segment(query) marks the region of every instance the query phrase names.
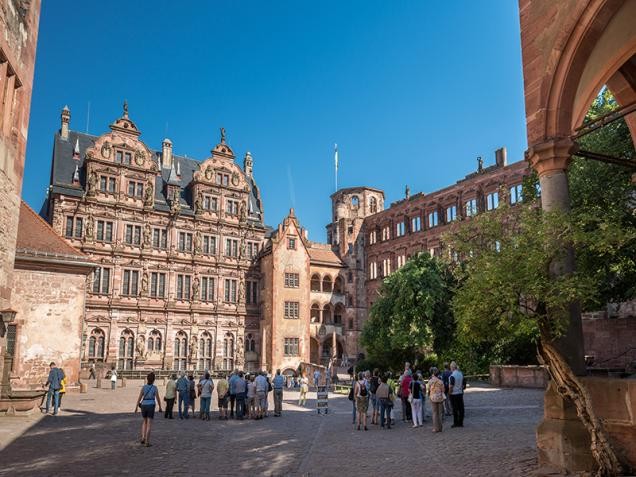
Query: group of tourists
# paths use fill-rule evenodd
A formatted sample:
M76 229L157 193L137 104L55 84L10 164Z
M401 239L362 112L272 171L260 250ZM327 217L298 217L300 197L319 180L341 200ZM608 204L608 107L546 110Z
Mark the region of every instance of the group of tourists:
M187 375L183 370L178 379L174 373L166 382L164 399L165 403L165 411L163 410L158 388L154 385L155 373L148 373L147 382L141 389L136 401L135 413L140 409L143 420L141 432L141 443L150 447L150 431L155 412L155 402L157 403L159 412L163 412L166 419L174 419L173 409L176 400L178 419L189 419L191 409L193 418L196 418L196 402L199 398L199 419L209 421L211 417L210 412L213 392L216 388L219 413L218 420L238 419L237 420L251 419L258 420L269 416L268 406L269 394L273 392L274 408L274 416L279 417L282 413L283 390L286 384L286 379L278 369L273 379L269 377L266 372L246 373L236 370L227 377L223 377L215 383L207 370L195 384L194 374Z
M410 363L406 363L403 373L396 379L391 372L382 373L378 370L359 372L351 387L349 398L353 403L353 423L358 430L368 430L367 422L369 409L371 409L371 424L390 429L395 423L395 404L399 400L401 407L401 417L403 422L411 422L413 428L422 427L426 417L425 400L427 395L431 403L432 433L442 432L443 417L453 415L453 423L451 427L463 427L464 413L463 395L466 385L463 374L454 361L450 363L444 363L444 370L440 372L437 367L430 367L427 380L420 370L412 371Z

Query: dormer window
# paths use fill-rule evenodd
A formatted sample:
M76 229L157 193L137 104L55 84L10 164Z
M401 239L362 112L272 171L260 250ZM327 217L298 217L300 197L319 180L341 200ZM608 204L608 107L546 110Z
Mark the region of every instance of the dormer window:
M120 150L116 150L115 153L115 161L122 164L127 165L131 165L132 160L132 156L131 152L124 151Z
M296 248L296 238L294 237L288 237L287 240L287 248L291 250L295 250Z
M217 173L216 176L216 184L225 186L229 185L229 175L224 173Z

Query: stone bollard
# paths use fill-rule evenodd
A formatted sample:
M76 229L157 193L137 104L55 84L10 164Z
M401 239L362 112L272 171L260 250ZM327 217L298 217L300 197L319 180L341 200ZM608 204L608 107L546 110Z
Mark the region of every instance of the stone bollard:
M80 393L87 393L88 387L87 383L80 382Z
M126 386L126 378L122 378L121 381L121 386L119 387L125 388Z
M101 379L102 378L98 377L96 379L96 388L101 388Z

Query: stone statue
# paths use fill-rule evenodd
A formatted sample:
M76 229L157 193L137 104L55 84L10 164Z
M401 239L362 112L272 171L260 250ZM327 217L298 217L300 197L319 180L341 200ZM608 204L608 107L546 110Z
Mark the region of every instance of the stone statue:
M92 214L87 218L87 221L85 235L86 240L90 240L92 241L94 237L94 220Z
M240 221L243 222L246 220L246 206L244 201L242 201L240 206L239 217Z
M195 277L193 281L192 288L192 300L197 300L199 296L199 285L200 281L198 277Z
M226 131L224 127L221 127L220 129L221 139L221 143L223 143L223 145L226 141Z
M410 187L407 185L406 184L405 191L405 195L406 199L409 199L410 197Z
M478 172L483 172L483 160L481 156L478 156L477 160L478 164Z
M239 303L243 303L245 300L245 282L242 280L241 279L239 286Z
M154 195L154 188L151 182L149 180L146 185L146 187L144 191L144 205L147 206L151 206L153 205Z
M144 228L143 239L144 246L150 246L151 244L151 235L152 231L150 225L146 224Z
M145 341L145 339L143 335L138 335L136 343L136 349L137 353L140 358L145 358L146 354Z
M95 195L97 189L98 179L97 175L94 171L90 173L87 186L87 193L90 197L91 196Z
M190 359L193 360L197 358L197 338L194 336L192 336L190 344Z
M194 238L194 250L196 254L201 253L202 249L202 237L200 231L197 231Z
M195 213L197 214L202 212L203 208L203 195L200 191L197 195L195 202Z
M149 279L148 272L144 271L142 275L141 283L141 287L142 293L147 293L148 289Z
M171 208L170 206L171 213L176 214L180 212L181 205L180 202L180 194L178 189L174 189L171 199Z

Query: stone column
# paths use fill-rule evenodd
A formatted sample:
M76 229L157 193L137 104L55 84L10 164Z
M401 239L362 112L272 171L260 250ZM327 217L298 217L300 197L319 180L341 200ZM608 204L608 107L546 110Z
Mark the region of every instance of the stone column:
M527 152L527 158L532 166L538 172L541 189L541 200L543 210L569 212L570 208L569 188L568 184L567 171L575 145L570 138L555 138L533 146ZM586 368L584 360L583 337L580 307L578 303L572 303L570 307L570 320L566 332L555 343L557 348L562 354L576 375L582 376L586 374ZM564 259L553 262L550 271L555 277L573 272L575 267L574 254L572 249L568 249Z

